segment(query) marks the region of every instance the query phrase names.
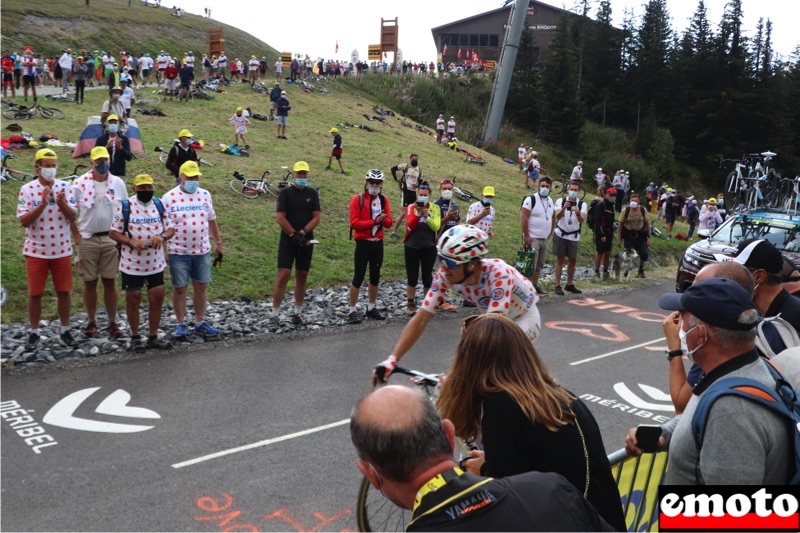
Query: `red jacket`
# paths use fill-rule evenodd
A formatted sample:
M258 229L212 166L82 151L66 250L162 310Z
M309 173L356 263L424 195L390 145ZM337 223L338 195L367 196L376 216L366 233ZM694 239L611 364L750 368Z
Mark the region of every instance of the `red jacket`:
M363 193L363 205L359 210L359 206L361 194L354 196L350 203L350 226L353 231L353 240L364 240L372 238L380 240L384 239L384 228L390 228L393 222L388 198L384 195L384 204L383 209L387 215L375 235L371 231L375 224L371 211L371 197L365 192Z

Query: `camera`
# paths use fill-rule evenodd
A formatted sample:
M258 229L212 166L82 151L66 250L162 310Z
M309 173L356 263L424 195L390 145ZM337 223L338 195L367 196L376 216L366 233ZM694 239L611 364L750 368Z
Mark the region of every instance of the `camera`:
M417 201L416 203L416 207L420 208L420 209L425 207L426 204L425 203L421 201Z

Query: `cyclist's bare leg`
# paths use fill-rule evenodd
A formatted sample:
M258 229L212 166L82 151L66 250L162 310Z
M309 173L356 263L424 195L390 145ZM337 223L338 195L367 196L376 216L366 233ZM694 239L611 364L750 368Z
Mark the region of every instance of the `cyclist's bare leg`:
M300 307L303 303L306 290L307 282L309 271L295 270L295 278L294 297L295 307Z
M392 233L396 233L401 223L402 223L405 218L405 208L403 208L403 209L395 224L394 228Z
M272 300L272 305L273 309L278 309L283 301L285 295L286 289L291 273L291 269L279 268L277 274L273 289Z

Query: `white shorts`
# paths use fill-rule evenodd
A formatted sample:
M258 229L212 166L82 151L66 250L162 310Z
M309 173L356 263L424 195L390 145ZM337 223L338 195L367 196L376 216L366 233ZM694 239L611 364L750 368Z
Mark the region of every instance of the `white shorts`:
M541 321L540 314L536 305L534 305L529 308L527 312L513 321L523 330L523 331L532 343L541 335Z

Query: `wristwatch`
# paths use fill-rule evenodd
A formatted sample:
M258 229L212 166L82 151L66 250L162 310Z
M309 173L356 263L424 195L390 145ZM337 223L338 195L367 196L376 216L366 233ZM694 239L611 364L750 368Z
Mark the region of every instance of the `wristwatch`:
M668 361L671 361L673 358L682 356L685 354L684 353L682 349L677 349L679 350L665 350L666 357Z

